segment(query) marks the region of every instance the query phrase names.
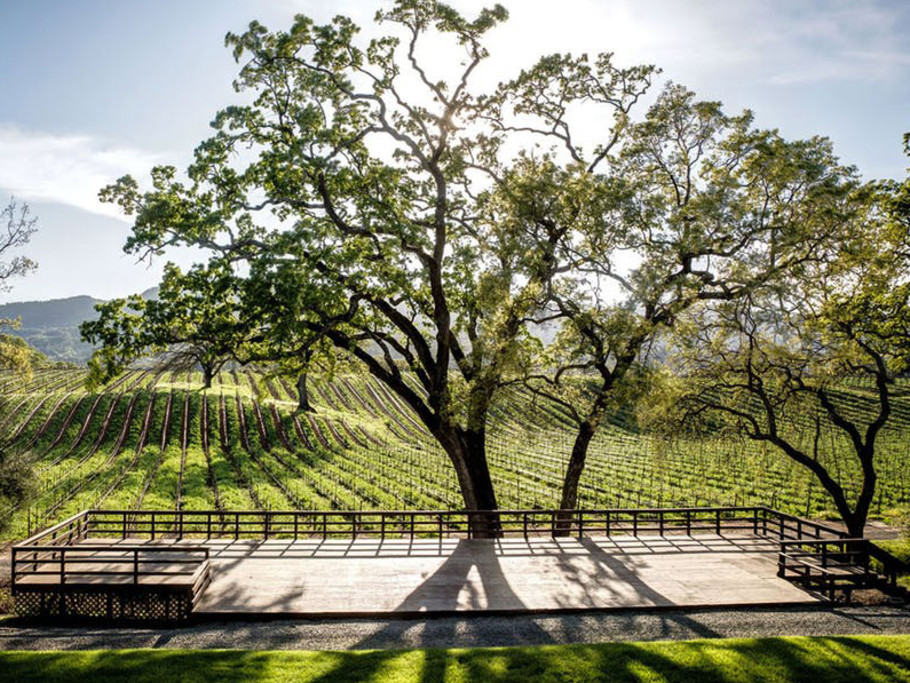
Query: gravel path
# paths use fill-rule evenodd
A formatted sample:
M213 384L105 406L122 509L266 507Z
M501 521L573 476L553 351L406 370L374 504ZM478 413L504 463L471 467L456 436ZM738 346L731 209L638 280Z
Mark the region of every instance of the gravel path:
M465 647L527 645L635 640L676 640L698 638L798 635L910 634L910 608L881 606L824 606L795 608L755 608L732 610L680 610L656 612L605 612L581 615L452 617L431 619L318 621L216 622L175 629L120 628L77 628L21 626L9 621L0 621L0 649L61 650L130 648L170 648L193 649L220 648L259 649L385 649L423 647Z

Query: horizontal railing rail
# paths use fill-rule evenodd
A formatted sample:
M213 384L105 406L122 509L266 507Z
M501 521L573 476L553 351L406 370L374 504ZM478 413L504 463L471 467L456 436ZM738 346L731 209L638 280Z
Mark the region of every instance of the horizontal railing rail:
M876 572L882 576L886 585L892 589L898 588L898 578L904 576L910 575L910 564L903 561L891 553L877 545L870 540L867 544L867 551L872 561L873 566Z
M290 511L87 510L83 524L86 538L148 538L154 540L169 538L272 539L385 537L435 537L485 535L495 530L506 536L624 534L632 535L705 532L714 533L737 531L759 534L769 527L768 513L763 507L695 507L691 508L621 508L590 510L500 510L495 512L458 510Z
M86 510L76 514L65 520L33 535L18 544L20 546L27 545L42 544L64 545L78 542L86 537L86 518L90 511Z
M776 537L781 540L800 540L806 538L813 538L818 540L847 538L848 534L840 529L785 513L766 507L762 507L764 523L762 534Z
M324 538L369 536L388 537L433 537L482 535L494 531L506 536L557 535L631 535L741 531L783 540L846 538L847 534L838 529L762 506L727 506L723 507L626 508L570 510L551 509L480 511L458 510L315 510L268 511L256 510L86 510L20 543L18 547L40 544L62 545L80 542L90 538L147 538L153 540L173 538L235 539Z
M47 545L16 546L12 548L11 571L13 593L26 584L49 582L61 585L92 583L102 578L105 582L137 585L148 582L143 579L168 579L189 576L193 585L197 584L196 575L207 570L211 549L202 546L168 545L158 547L146 545L95 544L85 543L71 546Z

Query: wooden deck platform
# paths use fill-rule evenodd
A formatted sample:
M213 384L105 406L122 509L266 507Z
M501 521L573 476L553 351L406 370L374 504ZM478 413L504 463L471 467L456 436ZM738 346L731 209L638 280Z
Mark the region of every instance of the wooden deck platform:
M842 531L761 506L753 507L663 508L575 510L562 528L566 510L499 510L502 538L490 541L469 511L282 511L86 510L11 547L12 589L18 614L43 618L85 618L140 622L186 620L191 614L217 618L330 617L566 611L811 603L819 598L785 580L796 579L815 591L825 587L803 575L787 576L795 547L803 564L821 563L823 569L846 552L863 568L874 555L886 572L869 580L894 582L903 565L862 539L847 539Z
M817 598L776 576L778 544L764 537L701 534L697 536L670 535L662 537L560 538L481 540L445 539L210 541L200 544L210 549L211 583L202 595L193 613L216 617L239 616L302 616L306 617L435 614L470 611L493 612L533 612L722 605L751 605L817 602Z

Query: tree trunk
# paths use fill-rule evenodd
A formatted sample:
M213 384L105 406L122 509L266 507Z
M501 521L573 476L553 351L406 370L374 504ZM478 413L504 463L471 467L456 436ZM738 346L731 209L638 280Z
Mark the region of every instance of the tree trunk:
M301 372L298 376L296 383L296 388L298 395L298 411L303 412L316 412L310 403L309 400L307 384L307 372Z
M860 538L864 536L865 527L873 500L877 481L877 474L872 463L872 452L862 455L864 473L861 491L851 515L843 517L848 531L852 538Z
M562 536L568 535L571 529L572 519L572 513L578 506L578 490L580 479L585 467L588 449L593 438L606 413L608 400L613 388L615 376L609 376L604 382L587 416L579 425L564 478L559 508L561 512L557 514L557 519L553 535Z
M212 383L214 375L214 371L212 367L207 365L202 365L203 377L203 389L207 389L211 388Z
M867 515L859 512L853 512L855 513L843 517L843 520L850 538L863 538Z
M472 538L497 538L502 536L502 528L494 489L485 452L485 433L483 429L476 431L450 426L445 426L438 429L435 435L452 462L455 469L466 510L472 513L469 517L469 531Z
M565 536L569 534L573 517L572 512L578 507L578 489L581 476L584 470L588 449L596 429L590 418L582 422L579 427L564 477L558 515L554 535Z

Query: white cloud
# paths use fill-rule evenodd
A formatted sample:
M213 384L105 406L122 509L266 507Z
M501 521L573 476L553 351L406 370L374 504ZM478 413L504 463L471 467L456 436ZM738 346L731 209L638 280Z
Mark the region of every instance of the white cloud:
M113 143L88 135L58 135L35 131L28 131L12 126L0 124L0 186L19 199L54 202L78 208L92 213L124 219L116 206L101 203L97 196L100 189L124 174L145 175L152 165L161 161L161 156L149 152Z

